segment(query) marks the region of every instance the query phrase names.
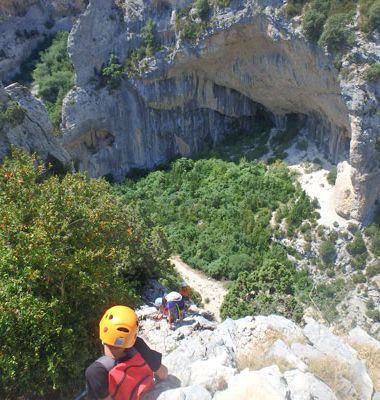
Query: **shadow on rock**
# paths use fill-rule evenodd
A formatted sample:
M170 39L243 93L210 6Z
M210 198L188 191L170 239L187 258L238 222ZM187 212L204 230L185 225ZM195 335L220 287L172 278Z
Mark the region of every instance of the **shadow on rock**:
M142 400L156 400L160 394L168 390L177 388L181 386L181 382L176 376L172 375L168 375L168 379L161 381L157 381L154 387L154 389L142 397Z

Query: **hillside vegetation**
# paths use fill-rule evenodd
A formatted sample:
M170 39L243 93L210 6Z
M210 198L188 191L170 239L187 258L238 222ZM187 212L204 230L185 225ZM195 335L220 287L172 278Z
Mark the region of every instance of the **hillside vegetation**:
M142 286L150 277L175 280L175 275L167 260L169 253L160 229L151 227L135 206L120 203L110 190L109 184L102 180L86 179L84 175L68 173L63 177L53 176L35 159L14 148L11 157L5 160L0 167L0 335L2 339L0 357L0 398L5 399L15 399L21 396L28 399L57 398L70 394L83 385L84 369L100 352L97 325L102 312L111 305L117 303L136 305L141 301L139 295Z
M269 313L274 311L298 318L298 306L294 297L299 286L305 286L306 274L297 272L294 267L288 260L286 251L272 239L275 233L281 230L290 235L299 228L304 220L316 220L315 206L300 188L285 165L279 162L267 166L259 161L249 161L242 160L237 164L216 159L194 161L190 159L181 158L172 164L168 171L155 171L137 182L130 180L115 189L124 196L125 202L137 202L143 211L159 226L163 228L173 249L187 262L215 278L235 280L222 311L223 316L231 316L236 317L254 313ZM271 221L274 214L277 222L272 226Z

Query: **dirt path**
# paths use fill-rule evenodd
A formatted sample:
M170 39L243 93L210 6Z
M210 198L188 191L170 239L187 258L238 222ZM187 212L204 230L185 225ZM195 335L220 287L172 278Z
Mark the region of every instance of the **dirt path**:
M203 273L197 270L195 270L185 263L177 256L172 256L170 260L180 274L187 283L190 286L200 293L205 309L213 313L218 321L220 321L220 316L219 311L225 295L227 292L222 283L207 276ZM206 299L210 299L207 303Z

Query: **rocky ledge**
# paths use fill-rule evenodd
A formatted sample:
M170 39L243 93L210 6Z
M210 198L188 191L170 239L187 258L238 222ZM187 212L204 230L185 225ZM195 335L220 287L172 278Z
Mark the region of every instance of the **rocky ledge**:
M181 324L177 324L174 330L169 330L166 321L155 322L152 317L156 310L151 307L144 307L138 311L142 320L141 334L154 347L164 353L164 364L168 366L170 375L168 380L157 384L155 390L147 396L147 400L227 400L231 399L248 400L254 399L277 400L345 400L349 399L378 400L380 395L380 343L358 327L343 336L333 332L313 319L308 319L302 328L291 321L277 315L249 317L237 320L228 319L219 324L209 320L209 316L194 307Z

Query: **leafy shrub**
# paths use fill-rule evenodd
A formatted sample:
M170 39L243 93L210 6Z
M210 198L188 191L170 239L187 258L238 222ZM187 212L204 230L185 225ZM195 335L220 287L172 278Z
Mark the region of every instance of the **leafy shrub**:
M209 14L210 8L208 0L195 0L195 3L194 3L196 11L202 20L208 19L207 18Z
M336 256L336 252L334 244L329 240L327 240L322 242L319 248L320 255L325 263L333 262Z
M377 224L371 224L365 231L366 236L369 238L369 245L370 249L374 254L376 256L380 256L380 226Z
M373 3L369 9L368 15L369 25L372 30L379 29L380 25L380 1L378 0L373 2Z
M285 10L285 15L290 18L300 14L302 13L302 9L305 2L304 0L290 0L287 2L284 12Z
M370 318L374 320L376 322L380 322L380 310L376 309L374 310L367 310L366 315Z
M335 51L339 50L348 45L349 41L350 32L347 26L349 22L349 16L344 13L332 15L328 18L325 25L324 30L318 42L320 46L325 47L325 46L331 51Z
M107 65L102 68L101 72L101 76L104 83L110 88L114 89L120 86L124 72L123 68L115 54L111 54Z
M365 74L365 78L369 81L377 81L380 77L380 65L377 63L371 63ZM380 5L379 6L380 8Z
M311 295L313 299L318 306L325 318L331 323L338 315L336 308L340 301L342 301L346 293L347 288L343 279L338 279L328 283L323 283L317 286L314 291Z
M10 101L9 101L4 110L0 110L0 129L2 124L7 123L14 127L21 124L24 120L26 112L24 108L20 106L18 102L12 100Z
M326 180L327 178L328 183L333 186L333 184L334 186L336 181L337 175L337 167L335 166L333 166L327 175Z
M153 172L143 179L136 182L129 181L115 188L129 201L138 201L146 214L150 216L156 224L163 227L174 250L194 266L218 278L226 278L235 277L242 269L251 270L251 266L261 264L263 255L270 249L272 233L270 222L273 212L283 204L289 203L286 217L288 225L297 228L306 220L313 217L314 208L305 193L293 185L293 179L285 165L278 163L268 166L261 162L255 161L250 162L243 160L237 164L214 159L194 161L182 158L173 163L170 170Z
M149 277L159 277L162 271L172 271L167 261L168 251L159 229L150 230L136 207L121 204L110 191L109 185L103 180L89 180L81 174L69 174L62 178L47 175L42 165L36 166L36 160L19 150L13 149L11 158L6 159L0 167L0 333L2 340L0 358L0 395L1 399L31 398L70 398L82 383L84 369L100 350L97 335L98 320L104 309L115 303L136 304L139 300L137 293Z
M310 40L316 42L318 41L323 31L324 24L326 20L326 15L314 9L311 9L305 13L302 24L302 27L306 37Z
M352 255L360 255L366 252L366 246L361 233L360 231L357 231L354 236L354 238L352 242L348 243L346 247L348 252Z
M58 132L61 119L61 113L63 100L68 91L73 87L74 77L73 68L67 52L67 46L68 32L59 32L52 42L51 46L41 53L40 61L36 65L36 67L32 74L34 83L37 85L39 95L44 101L56 132Z
M278 246L273 246L267 254L261 267L252 273L244 272L240 274L237 280L233 283L222 304L221 313L222 318L230 317L237 318L247 315L268 315L274 313L280 314L298 321L302 318L303 313L303 309L301 304L294 295L298 287L296 282L304 279L304 275L296 271L294 267L287 259L286 252Z
M366 277L367 275L370 279L371 278L377 275L380 275L380 261L379 261L375 264L369 265L366 269Z
M366 281L366 276L360 271L352 275L352 279L355 284L361 283L365 283Z
M153 55L156 50L158 46L158 43L155 34L155 24L153 20L149 18L147 22L142 29L142 34L144 45L146 50L145 52L147 56L149 56Z

